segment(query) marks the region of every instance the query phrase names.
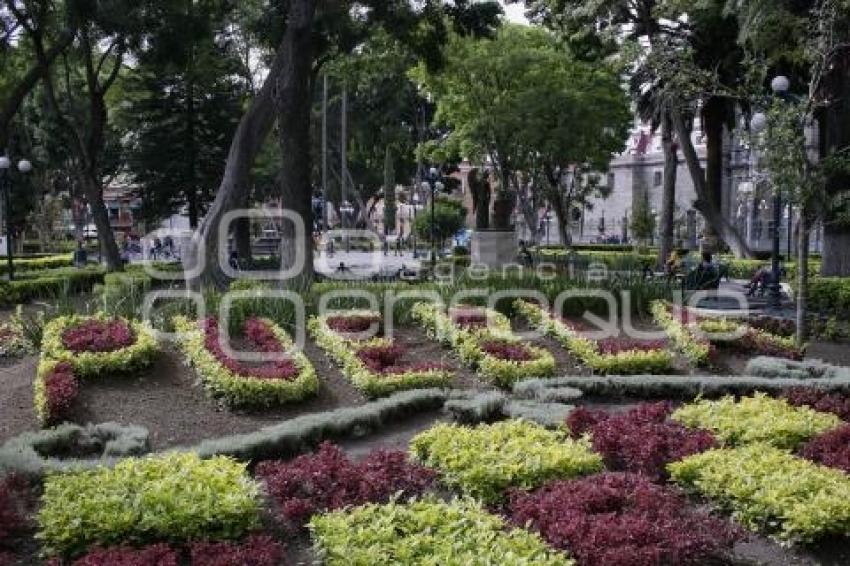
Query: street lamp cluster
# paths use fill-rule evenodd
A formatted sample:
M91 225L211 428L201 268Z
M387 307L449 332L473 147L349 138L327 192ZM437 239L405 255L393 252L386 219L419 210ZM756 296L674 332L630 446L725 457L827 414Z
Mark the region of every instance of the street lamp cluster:
M777 309L781 308L781 295L780 276L781 270L779 257L780 251L780 230L782 215L782 207L780 189L777 185L774 189L773 202L773 228L771 281L769 287L769 303L771 307ZM786 76L777 76L771 82L771 89L774 95L784 100L789 97L790 81ZM757 134L761 134L767 130L770 121L764 112L757 112L752 116L750 124L752 131Z
M6 225L7 253L8 270L9 280L13 280L14 276L13 251L13 232L11 224L11 180L10 171L12 164L11 158L4 155L0 157L0 180L4 201L5 221ZM24 174L28 174L32 169L32 165L30 161L23 159L18 162L17 167L18 171Z

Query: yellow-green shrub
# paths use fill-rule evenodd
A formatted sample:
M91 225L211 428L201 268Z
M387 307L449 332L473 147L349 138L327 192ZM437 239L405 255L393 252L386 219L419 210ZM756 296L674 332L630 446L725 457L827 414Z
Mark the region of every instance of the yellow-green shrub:
M717 438L728 445L738 445L754 443L765 443L781 448L793 449L801 443L809 439L840 426L841 422L837 416L818 412L806 407L793 407L784 400L772 398L763 393L757 393L752 397L744 397L737 402L733 396L714 401L702 400L682 407L672 414L673 419L689 427L711 430Z
M416 436L410 444L411 454L420 462L439 471L445 484L459 489L466 494L491 503L500 500L507 488L534 489L553 479L567 479L599 471L602 467L602 458L591 451L589 441L585 439L571 440L565 431L553 431L524 420L508 420L489 425L481 425L473 428L455 425L440 424Z
M762 444L753 444L733 449L718 449L702 453L668 465L671 477L675 482L692 489L732 510L736 519L749 528L774 533L782 539L797 541L810 541L828 534L847 535L850 531L850 477L841 471L821 466L795 456L786 451Z
M391 503L383 505L373 504L313 517L309 526L324 564L331 566L371 566L377 564L408 566L429 564L447 566L498 564L502 566L567 566L574 563L547 546L538 536L522 529L508 529L502 519L485 511L473 501L463 500L450 503L424 500L407 504Z
M72 555L81 553L91 546L137 545L154 540L183 541L194 539L238 538L259 525L260 511L260 486L246 473L246 466L224 456L202 461L195 453L173 453L164 456L125 459L114 467L67 473L50 474L45 480L41 508L37 517L39 531L37 535L47 555Z
M692 363L698 366L702 366L708 363L712 345L706 340L700 339L694 336L685 324L675 318L671 312L668 304L664 301L654 301L651 305L650 309L654 322L663 329L679 351Z

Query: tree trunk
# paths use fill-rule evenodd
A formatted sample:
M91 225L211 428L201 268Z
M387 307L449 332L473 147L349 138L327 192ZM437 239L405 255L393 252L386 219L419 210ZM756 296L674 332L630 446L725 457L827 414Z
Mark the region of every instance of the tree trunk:
M678 164L677 148L673 136L673 128L669 114L665 109L662 116L662 142L664 157L664 171L661 214L660 223L660 247L657 265L659 271L663 271L673 248L673 235L676 185Z
M253 260L253 255L251 243L251 222L250 218L241 217L235 221L234 232L234 243L239 260L245 265L250 265ZM244 209L250 209L250 191L246 190L239 206Z
M833 67L832 71L826 80L826 89L832 102L826 109L821 124L821 155L828 156L847 149L850 145L850 54L845 53ZM822 262L822 276L850 276L850 223L837 220L835 211L827 210L824 220L824 242ZM830 198L847 193L850 186L850 174L846 171L836 171L831 173L827 181L827 191Z
M283 207L287 210L293 212L302 224L299 228L292 221L286 220L282 223L281 270L295 269L294 275L286 281L286 286L298 288L308 284L313 280L312 198L310 155L310 124L312 97L311 92L311 73L313 49L313 34L312 27L315 11L315 0L295 0L291 5L284 42L285 60L282 74L278 75L275 101L277 109L280 134L281 164L281 194ZM300 254L302 261L296 262Z
M108 214L103 197L103 189L99 182L90 176L86 176L81 182L83 186L86 198L91 208L93 221L97 229L102 255L102 260L106 262L108 272L123 271L123 265L120 254L110 223Z
M221 266L227 264L227 250L219 250L219 227L225 215L240 206L249 187L250 171L257 156L274 125L275 111L273 92L279 75L283 72L287 48L287 40L285 36L278 49L266 80L239 123L230 147L223 177L214 201L184 253L184 267L188 272L200 265L197 276L188 280L187 285L195 289L210 286L222 288L228 283Z
M705 169L706 189L706 198L712 208L722 213L723 148L724 124L724 100L718 97L710 97L706 102L703 108L702 115L703 131L706 138L706 165ZM706 225L705 237L713 240L724 239L721 230L716 229L714 225L710 223Z
M796 347L802 348L808 336L807 320L808 316L808 308L807 301L809 289L809 278L808 274L809 264L809 248L810 224L807 219L807 211L803 208L801 210L798 234L797 290L796 313Z
M706 178L695 149L690 138L690 133L686 127L680 111L671 109L671 119L692 178L697 198L695 208L703 215L707 224L711 225L732 250L736 257L743 258L752 258L752 253L748 245L735 228L715 205L706 185Z
M388 144L385 151L384 176L384 231L385 235L395 232L396 224L396 213L397 211L395 193L395 177L392 150Z
M187 8L187 17L189 28L186 34L190 41L186 73L186 126L185 139L186 175L186 197L190 228L194 231L198 225L199 215L198 196L196 176L196 152L195 113L195 39L193 31L194 23L194 0L186 0Z
M568 248L572 245L570 229L569 228L570 219L568 215L570 208L568 204L564 202L563 195L556 193L550 195L549 202L552 209L555 213L561 243L564 247Z

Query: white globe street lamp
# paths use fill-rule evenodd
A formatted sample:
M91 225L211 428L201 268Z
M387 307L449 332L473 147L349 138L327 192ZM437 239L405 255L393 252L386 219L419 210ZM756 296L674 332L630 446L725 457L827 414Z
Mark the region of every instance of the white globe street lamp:
M767 116L762 112L758 112L753 115L751 119L750 126L753 132L758 134L766 130L768 122Z
M11 165L11 161L8 157L4 155L5 156L0 156L0 170L4 170L4 171L9 169Z
M778 95L782 95L788 92L790 88L790 81L788 77L780 75L774 78L771 82L771 88L774 93Z
M28 173L32 171L32 166L31 162L25 159L19 161L18 166L18 170L22 173Z

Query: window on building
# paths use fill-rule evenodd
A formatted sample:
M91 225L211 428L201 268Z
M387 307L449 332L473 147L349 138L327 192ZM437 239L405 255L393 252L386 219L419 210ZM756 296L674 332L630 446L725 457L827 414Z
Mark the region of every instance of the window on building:
M662 171L655 171L654 174L654 187L658 187L662 186L663 182L663 175Z

